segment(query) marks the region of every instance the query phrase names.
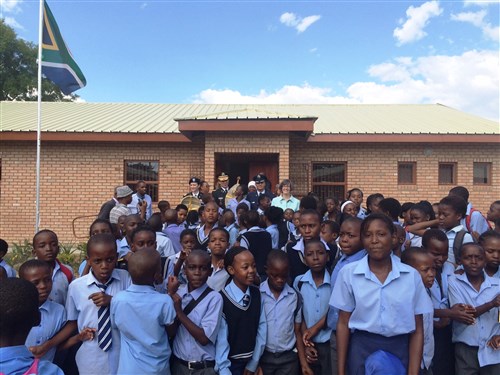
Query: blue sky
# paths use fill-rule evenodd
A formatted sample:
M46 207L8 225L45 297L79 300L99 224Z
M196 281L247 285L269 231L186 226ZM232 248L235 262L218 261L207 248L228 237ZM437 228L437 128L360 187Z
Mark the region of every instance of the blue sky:
M87 87L75 92L86 102L209 103L439 103L495 120L499 120L499 1L228 1L165 1L47 0L67 43L87 79ZM1 14L22 38L36 43L38 26L38 0L1 0Z

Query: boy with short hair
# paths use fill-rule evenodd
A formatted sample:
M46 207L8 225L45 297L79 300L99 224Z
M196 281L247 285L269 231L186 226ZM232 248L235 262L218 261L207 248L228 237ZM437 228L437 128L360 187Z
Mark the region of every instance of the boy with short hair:
M456 274L450 277L449 284L449 298L451 304L463 304L471 306L475 318L472 324L465 324L458 322L453 323L453 341L455 345L455 367L458 374L466 373L495 374L500 373L500 352L486 345L492 336L500 334L500 327L498 323L500 300L500 280L485 275L484 268L486 262L483 248L477 244L469 243L462 246L459 252L459 257L465 273L461 275Z
M467 188L463 186L457 186L449 190L449 196L457 196L463 199L467 204L465 216L462 219L460 224L470 233L477 237L491 228L488 222L479 210L474 209L472 204L469 200L469 192Z
M456 253L458 249L464 244L474 242L472 237L464 228L460 223L463 218L466 214L467 204L463 199L457 196L447 196L439 201L439 213L437 218L438 220L439 228L445 232L449 242L448 257L448 261L456 265L457 264Z
M119 258L127 259L131 250L131 244L132 242L131 237L132 233L143 221L139 214L135 214L126 216L124 224L124 229L125 235L120 241L118 245L118 254Z
M175 210L177 211L177 224L184 229L186 229L186 220L188 213L188 208L187 206L183 204L178 204L180 205L177 205Z
M264 220L266 227L266 231L271 234L272 244L272 249L279 249L279 238L280 236L278 226L279 223L282 222L283 214L283 210L279 207L271 206L266 209L264 213Z
M178 212L173 209L167 209L164 214L164 222L165 222L164 226L163 231L166 235L171 241L174 248L175 254L179 253L182 249L180 242L180 234L185 228L178 225Z
M40 324L39 299L39 294L35 286L26 280L14 278L9 278L1 281L0 284L0 373L5 374L32 374L55 375L64 375L63 371L49 361L40 361L34 358L25 345L26 338L32 328Z
M57 258L59 251L59 246L57 234L51 230L45 229L36 233L33 238L33 251L36 258L47 263L52 269L52 282L53 280L52 290L49 296L49 300L56 302L64 306L66 301L66 297L68 292L68 286L73 280L73 271L70 266L62 264Z
M212 229L217 227L219 216L219 207L215 201L211 201L204 205L204 210L202 215L204 220L204 224L196 230L197 240L197 248L205 250L207 249L209 237L209 234Z
M143 248L133 253L130 257L128 263L128 269L133 282L127 289L116 294L113 300L110 311L112 326L120 331L121 344L120 349L120 359L117 374L129 373L140 374L170 374L169 360L171 352L166 331L166 327L173 323L175 316L172 300L169 296L157 292L154 287L154 283L161 271L160 256L158 252L151 248Z
M150 218L147 223L156 233L156 244L157 244L156 248L159 253L162 257L168 257L175 254L175 251L172 242L166 234L162 232L162 224L161 213L154 213Z
M217 355L216 350L217 337L221 320L223 303L221 294L208 287L207 280L211 272L211 262L210 255L202 250L193 250L187 257L184 264L184 270L188 283L182 286L176 291L170 291L172 296L177 317L175 324L169 330L171 336L175 336L172 347L173 353L173 373L181 375L196 373L196 370L205 370L199 373L208 374L216 374L214 369Z
M287 254L280 250L272 250L268 256L266 266L267 280L260 284L261 299L268 324L266 343L265 349L259 364L264 374L268 375L281 374L298 375L299 371L298 365L300 360L303 375L312 372L306 360L304 345L302 341L301 327L302 319L302 302L299 294L287 284L289 273L289 264Z
M223 212L222 218L224 226L224 228L229 234L229 246L231 247L236 243L239 232L239 230L236 224L235 216L232 210L228 208L226 208Z

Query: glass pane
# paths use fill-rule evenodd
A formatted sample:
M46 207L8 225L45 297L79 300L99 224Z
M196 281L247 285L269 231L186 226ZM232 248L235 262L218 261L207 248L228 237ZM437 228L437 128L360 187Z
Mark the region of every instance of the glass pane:
M454 173L455 165L453 164L440 164L439 167L439 177L438 175L439 184L454 184Z
M473 166L473 183L476 184L488 184L490 183L489 179L490 173L491 163L474 163Z
M414 178L414 170L415 164L413 163L399 163L398 166L398 184L411 184L415 183Z
M313 164L313 182L345 182L345 163L329 163L327 164Z
M158 196L158 184L156 183L146 183L146 193L151 196L153 202L157 202L159 201ZM127 184L131 189L135 191L135 183L127 183Z
M135 161L133 162L126 162L126 173L125 173L127 181L133 181L142 180L147 181L158 181L158 168L159 162Z
M324 202L328 197L335 197L342 201L344 199L345 195L345 187L343 186L321 186L315 185L317 186L313 186L313 191L320 199L320 200Z

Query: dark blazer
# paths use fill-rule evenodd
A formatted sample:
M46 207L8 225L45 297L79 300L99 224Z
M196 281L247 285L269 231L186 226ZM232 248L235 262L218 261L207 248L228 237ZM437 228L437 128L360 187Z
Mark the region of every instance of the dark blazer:
M100 209L98 216L99 219L104 219L109 220L110 218L110 214L111 210L115 207L116 203L117 202L113 199L111 199L103 204Z
M258 206L258 199L259 195L258 192L251 192L247 195L246 199L251 203L251 209L256 210L257 210ZM266 189L264 192L264 195L268 196L271 200L276 196L270 191Z
M216 203L223 209L225 209L225 199L227 192L228 191L225 191L221 188L219 188L211 193L214 198Z

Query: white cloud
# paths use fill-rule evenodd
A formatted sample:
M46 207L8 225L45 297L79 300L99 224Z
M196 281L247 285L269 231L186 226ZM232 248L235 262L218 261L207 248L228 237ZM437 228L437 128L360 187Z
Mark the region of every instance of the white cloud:
M193 103L224 104L341 104L348 103L373 104L377 103L388 104L396 104L400 103L419 104L440 103L470 113L499 121L499 109L499 57L497 51L480 51L472 50L456 56L437 55L417 58L403 57L369 67L368 72L374 80L363 82L355 82L346 89L346 95L332 95L332 89L325 87L315 87L306 83L301 86L287 85L273 92L262 90L256 95L244 94L238 91L229 89L220 90L212 89L203 90L194 97Z
M489 23L484 20L488 12L484 9L476 12L464 12L456 14L451 14L451 20L456 21L470 23L476 27L480 28L486 38L498 41L500 36L500 28L493 26Z
M314 15L308 16L303 18L295 14L290 12L285 12L280 17L280 22L286 26L291 27L296 29L299 34L305 31L313 24L318 21L322 17L319 15Z
M480 6L487 6L491 4L496 4L500 3L500 0L464 0L464 5L467 6L475 5Z
M18 13L21 11L20 4L24 1L20 0L0 0L0 15L4 16L2 15L5 13Z
M4 20L6 25L7 25L15 29L22 30L26 29L20 24L12 17L5 17Z
M430 1L423 4L419 7L410 6L406 11L407 19L401 27L396 28L393 32L393 36L398 40L398 44L401 45L419 40L426 36L428 34L423 29L428 25L430 18L438 16L444 11L440 7L438 1Z

